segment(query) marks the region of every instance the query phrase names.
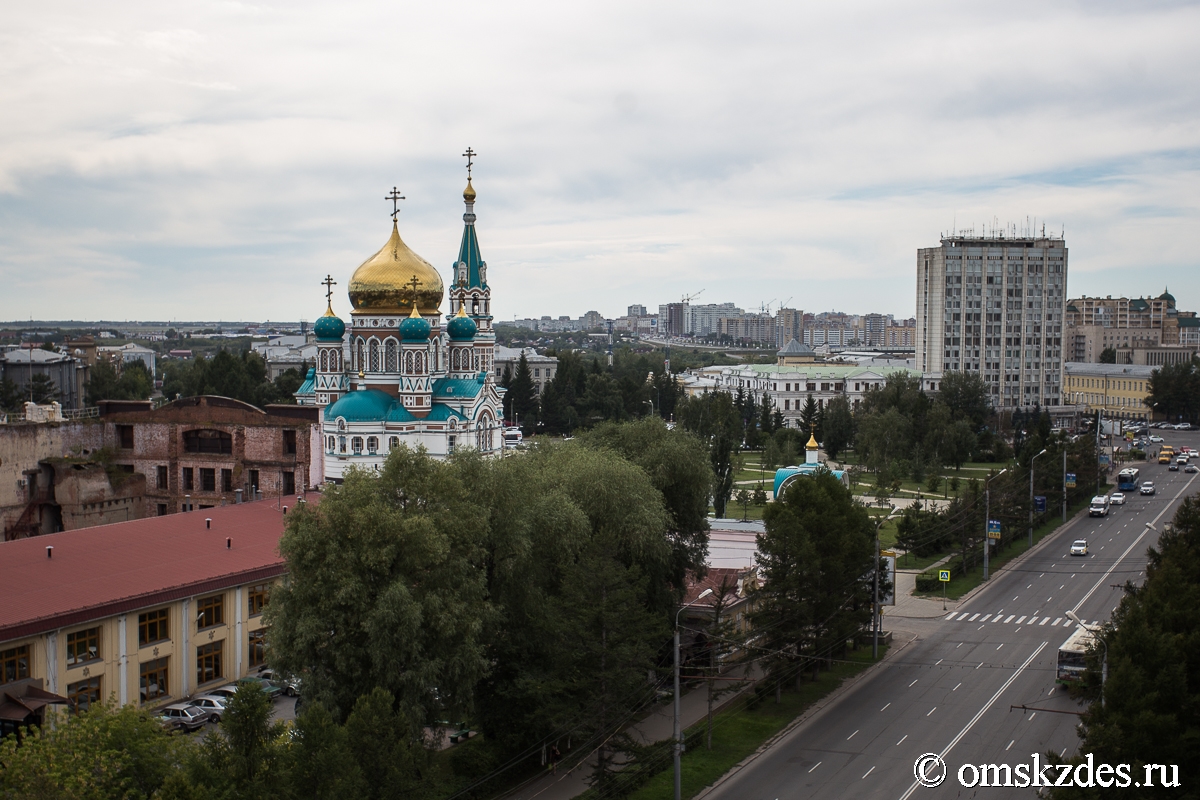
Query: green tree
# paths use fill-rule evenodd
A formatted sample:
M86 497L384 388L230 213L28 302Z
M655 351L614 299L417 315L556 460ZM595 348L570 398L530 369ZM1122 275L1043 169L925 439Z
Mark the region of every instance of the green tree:
M524 351L521 351L516 371L508 388L505 398L509 419L518 422L527 435L536 432L538 401L529 366Z
M251 799L279 796L285 779L279 771L282 753L279 738L283 730L283 723L271 723L272 703L264 691L253 685L239 685L221 718L221 736L207 736L188 761L187 773L193 787L201 787L216 796Z
M1099 356L1098 363L1107 364L1116 364L1116 350L1111 347L1105 347L1101 352Z
M15 382L5 377L0 383L0 411L16 411L22 408L26 395L23 394Z
M974 431L982 427L990 414L990 407L988 397L988 388L979 373L966 371L947 371L943 376L939 386L938 399L948 407L954 420L966 420Z
M812 394L809 394L801 412L799 423L799 427L802 431L811 435L816 435L820 442L822 433L817 426L819 414L818 406Z
M494 611L486 598L482 562L487 534L488 510L477 503L475 455L465 452L444 463L403 447L392 451L380 474L352 470L341 487L327 489L319 507L295 509L279 546L287 562L291 580L274 591L267 609L272 665L288 674L304 674L306 696L326 704L336 717L345 718L358 698L379 686L393 695L401 712L420 723L442 713L462 715L470 706L471 688L488 669L481 636Z
M372 800L400 800L418 795L428 767L430 754L422 747L420 726L414 723L413 719L394 710L395 698L384 689L377 687L370 692L359 697L345 724L346 748L352 754L351 769L356 766L365 790L360 796Z
M712 494L714 511L717 518L725 518L726 507L733 491L736 458L733 439L728 432L721 430L714 435L710 452L710 461L713 475Z
M1148 396L1144 402L1158 414L1165 415L1167 419L1174 421L1184 420L1195 423L1200 415L1200 357L1193 357L1192 361L1163 366L1153 371L1148 382Z
M764 510L766 532L758 537L758 561L763 573L763 586L756 594L756 609L752 614L755 630L761 632L763 650L778 652L769 665L777 682L808 666L816 672L822 660L832 657L870 618L868 578L873 560L874 529L864 508L854 500L850 492L830 472L823 470L811 477L794 480L782 496Z
M829 458L835 460L850 446L854 437L854 426L853 415L847 398L839 396L829 401L826 406L823 424L823 435L822 444Z
M29 390L33 402L39 404L47 404L59 400L60 393L53 380L49 375L42 373L37 373L32 376Z
M101 400L144 400L150 397L154 388L153 378L144 363L139 360L124 364L120 376L111 364L105 361L98 361L90 370L90 378L85 386L86 402L90 405L94 405Z
M1087 758L1097 763L1130 764L1133 781L1144 781L1146 764L1179 765L1178 779L1182 788L1162 787L1163 776L1154 769L1153 784L1125 792L1138 797L1184 797L1194 794L1195 756L1200 738L1200 683L1200 622L1194 612L1200 600L1200 497L1187 497L1176 513L1173 524L1161 534L1156 547L1149 549L1145 583L1127 582L1118 608L1099 634L1106 645L1098 645L1090 652L1085 692L1093 701L1081 719L1079 754L1066 763L1079 766ZM1116 789L1066 787L1049 789L1048 795L1056 800L1105 797ZM1108 662L1108 682L1100 686L1101 662L1106 651Z
M351 747L346 727L338 725L323 704L313 702L306 705L295 722L296 735L286 751L286 773L291 797L318 800L341 800L352 797L367 797L369 790L363 779L356 753ZM386 737L391 732L386 730L380 733Z
M148 711L132 706L118 708L109 704L96 704L82 714L60 714L53 723L31 731L20 740L12 735L0 743L0 797L48 800L108 800L112 798L151 798L156 796L169 776L176 770L183 753L180 739L169 734Z

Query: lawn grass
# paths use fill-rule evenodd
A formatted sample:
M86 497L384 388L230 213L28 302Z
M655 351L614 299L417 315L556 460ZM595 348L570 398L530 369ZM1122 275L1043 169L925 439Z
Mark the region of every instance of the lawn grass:
M845 680L861 672L872 664L868 646L853 652L847 658L848 663L837 664L831 671L822 673L816 682L805 680L798 689L787 689L782 693L780 705L775 704L773 695L751 710L741 700L735 701L733 708L714 718L712 751L701 745L692 747L684 753L681 763L682 798L692 798L756 750L814 703L830 694ZM669 764L667 768L653 777L643 786L629 796L634 800L673 800L673 771ZM706 730L706 722L702 720L689 729L689 733ZM887 652L881 649L880 658Z
M952 573L952 579L945 587L945 595L947 599L957 600L982 583L982 563L964 573L957 570ZM1016 539L1001 552L990 559L989 572L993 576L1008 563L1030 549L1028 539L1022 535ZM1034 529L1034 545L1063 525L1060 517L1052 514L1046 522ZM1085 500L1068 507L1068 521L1083 508L1087 506L1090 500ZM914 592L914 596L935 598L943 596L942 590L924 593Z

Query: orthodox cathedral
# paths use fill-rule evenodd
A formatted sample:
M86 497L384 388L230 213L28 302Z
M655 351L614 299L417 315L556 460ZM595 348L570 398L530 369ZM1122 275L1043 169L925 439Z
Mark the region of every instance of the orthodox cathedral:
M380 468L391 450L400 446L421 447L435 457L444 458L457 447L473 447L486 454L500 452L503 441L502 392L493 380L495 343L486 263L481 258L475 227L475 192L471 183L472 151L468 148L468 180L463 196L465 202L464 229L448 298L449 310L444 321L440 309L445 289L438 271L406 245L399 234L395 204L391 236L381 249L360 265L349 279L348 294L352 308L350 326L332 312L332 277L326 277L327 311L314 325L318 352L315 365L295 395L299 403L321 407L324 445L324 480L340 483L348 467ZM395 189L387 199L403 199Z

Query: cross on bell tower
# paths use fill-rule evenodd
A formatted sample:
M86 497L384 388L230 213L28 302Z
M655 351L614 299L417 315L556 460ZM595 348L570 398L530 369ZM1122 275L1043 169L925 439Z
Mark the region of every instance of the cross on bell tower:
M328 303L331 308L332 286L337 284L337 282L332 280L331 275L327 275L326 279L320 283L326 286L327 305Z
M399 211L398 201L406 199L406 197L400 194L397 187L394 186L390 194L383 199L393 201L393 211L391 215L394 222L396 221Z
M472 173L473 159L477 153L469 146L466 151L462 155L467 158L468 162L467 166L468 172L468 178L470 182Z

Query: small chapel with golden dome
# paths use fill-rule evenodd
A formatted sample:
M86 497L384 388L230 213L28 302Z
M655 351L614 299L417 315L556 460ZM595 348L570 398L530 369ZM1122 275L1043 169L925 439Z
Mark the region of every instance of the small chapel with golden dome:
M332 277L326 277L327 311L313 324L318 352L315 365L296 394L297 402L321 407L325 481L341 482L348 467L380 468L390 451L403 445L412 448L422 447L434 457L445 458L457 448L472 447L486 454L501 452L503 440L503 391L493 380L495 343L486 263L481 258L475 227L475 192L471 180L474 152L468 148L468 182L463 194L466 209L458 259L453 265L446 320L439 309L446 291L438 270L407 246L401 237L394 204L391 234L385 244L354 271L347 286L352 318L349 327L332 310ZM403 199L395 189L388 199Z

